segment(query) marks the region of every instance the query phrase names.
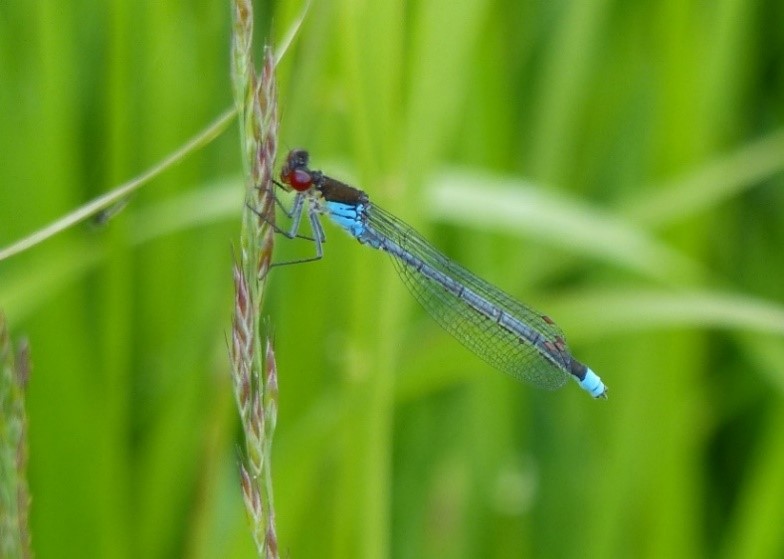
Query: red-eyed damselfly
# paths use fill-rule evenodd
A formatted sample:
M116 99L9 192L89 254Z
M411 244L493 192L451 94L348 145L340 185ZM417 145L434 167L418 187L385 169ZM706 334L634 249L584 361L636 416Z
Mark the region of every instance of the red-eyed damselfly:
M563 333L551 318L532 309L454 262L434 247L411 227L370 201L366 193L309 168L309 152L297 148L289 153L281 172L281 180L296 193L291 211L286 213L292 218L291 229L283 234L290 238L297 236L303 214L307 214L313 233L316 249L315 260L322 257L325 234L319 218L324 214L362 244L389 253L404 283L424 309L450 334L488 363L518 379L546 389L558 389L571 377L594 398L606 398L607 388L599 377L588 367L573 357L566 344Z

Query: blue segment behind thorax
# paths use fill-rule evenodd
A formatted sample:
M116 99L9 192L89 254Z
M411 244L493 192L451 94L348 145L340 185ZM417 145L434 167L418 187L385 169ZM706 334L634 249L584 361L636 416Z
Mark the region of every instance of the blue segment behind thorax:
M329 213L328 214L333 221L355 238L361 238L365 230L365 225L362 218L364 210L364 204L353 205L340 202L328 201L326 205Z

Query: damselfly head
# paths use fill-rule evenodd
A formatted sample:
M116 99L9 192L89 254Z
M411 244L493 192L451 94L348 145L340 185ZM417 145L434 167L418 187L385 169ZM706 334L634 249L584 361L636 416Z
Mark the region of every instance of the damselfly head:
M307 151L302 149L295 149L290 151L281 170L281 180L295 190L302 192L308 190L313 184L313 178L308 168L309 155Z
M313 184L313 178L310 173L302 169L285 170L281 174L281 180L292 188L297 191L303 192L309 189Z

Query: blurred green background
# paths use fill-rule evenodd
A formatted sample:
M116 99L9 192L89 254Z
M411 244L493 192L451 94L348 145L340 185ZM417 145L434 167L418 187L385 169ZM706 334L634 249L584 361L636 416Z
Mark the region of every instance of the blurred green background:
M611 388L608 402L594 402L573 384L556 393L541 392L494 371L443 332L412 302L387 259L328 226L327 255L320 263L273 269L266 302L276 340L280 394L274 461L275 503L281 552L289 557L779 557L784 555L784 249L784 6L780 1L459 1L315 1L300 34L279 67L280 148L309 147L315 167L354 182L467 267L557 319L578 358L590 364ZM231 311L231 246L237 242L244 197L237 126L141 191L124 212L101 228L82 225L0 265L0 302L15 336L29 336L34 364L28 395L32 540L37 557L251 557L254 553L237 480L238 431L225 346ZM17 239L141 172L177 148L232 104L229 64L230 2L6 0L0 7L0 247ZM279 40L301 9L300 4L256 3L256 41ZM276 260L312 254L308 243L278 241Z

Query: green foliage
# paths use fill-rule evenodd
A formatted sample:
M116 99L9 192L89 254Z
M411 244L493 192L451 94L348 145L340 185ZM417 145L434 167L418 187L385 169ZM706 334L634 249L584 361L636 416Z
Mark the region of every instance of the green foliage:
M403 2L316 1L278 72L282 149L303 146L311 150L313 166L354 183L466 266L559 321L576 355L600 374L610 389L608 402L593 402L572 384L553 395L519 384L487 367L436 327L413 303L387 260L329 226L323 262L272 269L265 298L275 338L280 408L272 458L280 555L294 557L775 557L783 554L784 384L784 197L782 187L784 120L781 41L774 29L783 12L776 2L499 2L427 0ZM13 333L29 337L36 367L28 388L30 527L37 557L253 557L237 470L238 427L226 354L232 301L231 264L245 198L237 134L230 132L152 182L101 228L82 225L0 264L0 303ZM4 1L0 16L0 248L142 172L173 151L231 105L231 2L64 3ZM275 45L302 6L256 4L256 60L271 26ZM277 240L275 260L312 255L308 242Z

